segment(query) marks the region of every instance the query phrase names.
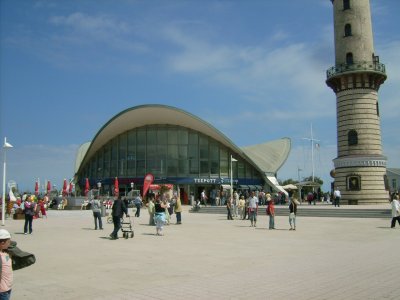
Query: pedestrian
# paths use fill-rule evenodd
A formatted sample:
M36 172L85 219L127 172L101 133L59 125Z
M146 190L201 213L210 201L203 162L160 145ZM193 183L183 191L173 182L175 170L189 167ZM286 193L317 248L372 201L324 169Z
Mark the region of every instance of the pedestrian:
M155 209L155 205L153 201L154 200L154 196L152 194L149 198L149 200L147 206L149 214L149 224L150 226L154 226L155 224L154 219Z
M400 226L400 208L399 197L397 194L391 202L392 211L392 215L391 228L395 228L395 226L396 220L397 220Z
M334 204L335 208L336 206L340 207L341 192L340 191L338 187L337 186L334 192Z
M161 201L160 197L156 200L155 207L155 218L154 216L156 227L156 235L158 236L162 236L163 234L163 226L164 226L166 222L166 218L165 213L167 206L167 201L165 197L165 195L163 195L163 200Z
M142 204L142 199L140 195L139 195L135 198L134 202L136 209L135 217L140 217L140 211Z
M7 250L9 248L11 241L11 236L8 231L4 229L0 229L0 269L0 299L5 299L6 300L10 299L11 292L13 283L12 257L10 255Z
M24 232L25 236L28 232L28 225L29 227L29 234L32 234L33 230L32 231L32 226L33 218L35 214L36 208L36 204L31 200L33 200L32 196L28 196L26 199L26 201L24 203L24 208L23 210L25 215Z
M125 212L126 217L129 217L126 206L125 205L120 196L118 196L118 197L114 202L112 208L112 216L114 227L114 231L110 234L111 240L115 240L118 239L118 231L120 230L121 226L121 217L122 219Z
M246 220L246 216L248 220L249 218L249 207L248 209L249 202L249 198L246 198L245 203L244 209L243 216L242 220Z
M274 201L270 198L267 198L267 204L266 213L269 217L269 229L275 229L274 217L275 215Z
M175 195L175 206L176 220L177 220L176 224L182 224L181 213L182 215L182 207L180 197L177 195Z
M290 229L288 230L296 230L296 223L297 207L299 204L298 200L295 198L293 198L289 205L289 219Z
M245 203L244 196L240 196L239 202L238 205L238 212L239 218L243 218L244 211L245 205Z
M201 203L202 201L205 207L207 204L207 200L208 198L206 194L205 189L203 189L203 191L201 193Z
M239 193L238 195L237 191L234 191L233 195L232 204L232 210L231 214L235 217L238 217L238 209L239 197Z
M313 193L310 191L307 195L307 200L309 205L311 205L313 201L314 197Z
M231 212L233 204L232 205L233 199L230 197L229 197L226 203L227 211L227 219L229 220L233 220L232 214Z
M38 203L40 209L41 215L42 213L42 218L46 217L47 219L46 206L44 199L40 199Z
M96 195L93 200L91 202L91 206L93 214L94 219L95 229L96 231L99 227L100 230L103 230L103 228L101 216L101 204Z
M255 192L253 190L251 193L251 197L250 195L248 203L249 213L249 218L251 222L251 227L256 227L257 218L258 208L258 197L255 196Z

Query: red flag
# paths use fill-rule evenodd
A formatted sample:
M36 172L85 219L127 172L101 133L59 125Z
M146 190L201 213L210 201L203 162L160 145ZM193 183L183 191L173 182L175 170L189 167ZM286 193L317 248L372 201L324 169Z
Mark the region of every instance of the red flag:
M147 193L147 190L148 192L150 186L153 182L154 180L154 176L150 173L149 173L145 176L144 180L143 193L143 199Z
M115 177L114 188L114 195L117 196L119 195L119 184L118 179L119 178Z
M37 180L35 183L35 195L38 196L39 192L39 185Z
M84 190L85 195L86 197L90 189L90 186L88 178L86 178L85 187L85 192Z
M67 193L67 181L68 180L64 179L63 187L62 192L62 194L64 197Z
M69 188L69 193L72 194L73 187L73 183L71 182L70 181Z
M51 183L49 180L47 183L47 193L50 194L51 190Z

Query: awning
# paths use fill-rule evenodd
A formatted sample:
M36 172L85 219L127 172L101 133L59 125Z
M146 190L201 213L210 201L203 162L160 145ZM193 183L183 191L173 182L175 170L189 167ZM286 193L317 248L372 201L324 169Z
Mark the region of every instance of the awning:
M224 184L220 186L224 189L231 189L231 186L229 185L224 185Z
M266 177L269 184L276 190L280 191L286 195L287 196L288 196L288 192L283 188L282 187L274 176L268 176Z
M149 190L160 190L161 188L161 186L165 186L169 189L172 189L173 187L173 185L171 184L151 184L149 188Z
M297 186L293 184L289 184L281 187L284 189L287 190L291 189L289 190L297 190Z

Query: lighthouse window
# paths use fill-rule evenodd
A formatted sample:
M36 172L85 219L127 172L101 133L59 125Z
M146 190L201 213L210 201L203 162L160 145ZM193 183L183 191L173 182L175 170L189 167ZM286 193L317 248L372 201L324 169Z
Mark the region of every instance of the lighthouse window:
M344 36L347 37L352 35L351 25L350 24L346 24L345 27L344 32L345 30Z
M376 107L377 115L379 118L379 104L380 103L376 102Z
M353 54L350 52L346 54L346 64L348 65L352 65L353 63Z
M359 144L358 143L358 134L356 130L350 130L348 133L348 145L350 146Z
M351 9L350 8L350 0L343 0L343 10Z

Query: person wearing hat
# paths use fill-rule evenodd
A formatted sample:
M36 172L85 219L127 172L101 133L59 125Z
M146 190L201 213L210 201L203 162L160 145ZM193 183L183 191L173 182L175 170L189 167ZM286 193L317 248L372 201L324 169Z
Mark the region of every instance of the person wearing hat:
M0 229L0 254L1 258L0 279L0 299L10 299L11 292L13 280L12 260L7 250L10 245L11 240L11 236L9 232L4 229Z

